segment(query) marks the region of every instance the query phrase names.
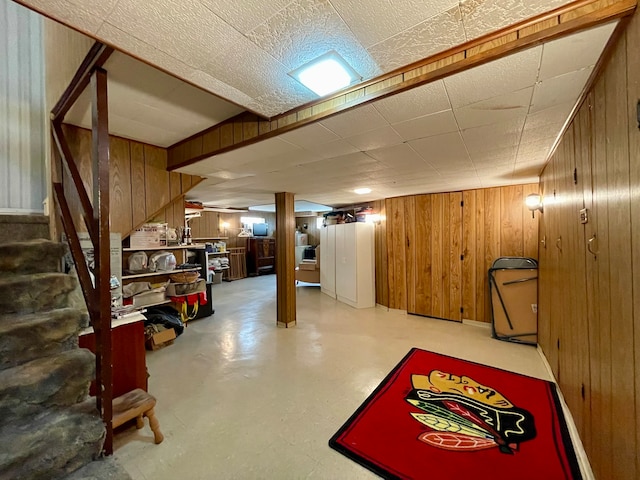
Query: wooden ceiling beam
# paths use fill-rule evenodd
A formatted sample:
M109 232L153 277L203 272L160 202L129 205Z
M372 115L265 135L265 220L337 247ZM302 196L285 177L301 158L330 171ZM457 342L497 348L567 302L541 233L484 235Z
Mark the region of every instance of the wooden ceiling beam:
M297 108L271 119L265 119L248 112L236 116L173 145L168 150L168 169L172 170L190 165L207 158L261 141L327 118L331 116L466 70L548 41L632 14L637 6L637 0L580 0L450 49L332 95Z

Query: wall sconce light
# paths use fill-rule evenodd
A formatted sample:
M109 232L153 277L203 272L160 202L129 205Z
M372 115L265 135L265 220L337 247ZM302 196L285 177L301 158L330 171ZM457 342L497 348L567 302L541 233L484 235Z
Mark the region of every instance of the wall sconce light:
M227 234L227 230L230 226L230 223L225 221L221 223L221 226L224 231L224 236L228 236Z
M542 195L535 193L533 193L526 196L525 203L529 210L532 211L532 218L535 218L535 211L538 210L543 214L543 210Z

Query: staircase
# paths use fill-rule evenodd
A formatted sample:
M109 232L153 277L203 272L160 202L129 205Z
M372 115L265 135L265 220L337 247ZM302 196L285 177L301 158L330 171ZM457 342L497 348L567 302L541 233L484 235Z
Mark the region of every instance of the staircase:
M129 475L111 458L100 458L105 435L104 425L96 409L94 400L88 398L89 385L95 374L95 357L90 351L78 348L78 332L88 324L88 316L70 306L70 296L76 291L77 281L73 276L58 272L66 248L61 244L42 239L0 244L0 446L0 479L95 479L130 480Z

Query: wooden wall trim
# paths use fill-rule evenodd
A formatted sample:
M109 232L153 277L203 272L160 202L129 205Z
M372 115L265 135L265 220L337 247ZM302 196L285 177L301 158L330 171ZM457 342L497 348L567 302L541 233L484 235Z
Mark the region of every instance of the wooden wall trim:
M324 119L336 114L410 89L497 59L543 42L631 14L637 6L637 0L580 0L504 29L484 36L427 58L331 96L292 110L269 120L263 119L254 114L246 112L188 138L169 147L168 168L172 170L190 165L206 158L258 142Z

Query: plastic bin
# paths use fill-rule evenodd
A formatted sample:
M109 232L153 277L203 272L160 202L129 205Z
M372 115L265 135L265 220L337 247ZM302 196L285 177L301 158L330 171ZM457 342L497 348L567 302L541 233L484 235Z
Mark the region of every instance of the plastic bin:
M494 261L488 273L491 299L493 337L501 340L533 345L537 345L537 289L538 267L536 259L521 257L501 257Z

